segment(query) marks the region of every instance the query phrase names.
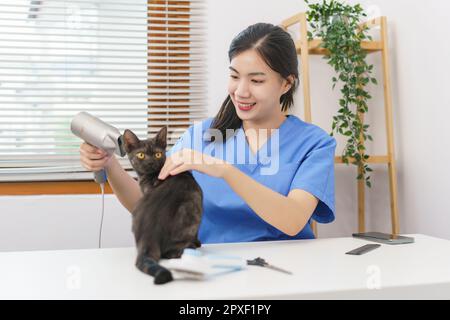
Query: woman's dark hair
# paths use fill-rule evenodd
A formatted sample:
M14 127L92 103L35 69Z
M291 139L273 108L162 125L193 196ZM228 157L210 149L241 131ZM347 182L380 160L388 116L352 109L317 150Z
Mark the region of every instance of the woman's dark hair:
M243 52L250 49L255 50L270 68L281 75L285 79L292 75L294 78L294 82L288 92L287 92L280 97L281 110L285 111L293 105L293 95L298 85L298 63L296 50L294 42L290 35L284 30L281 27L266 23L258 23L248 27L237 35L232 41L228 53L230 63L234 57ZM210 129L219 129L222 134L223 142L227 138L225 134L227 129L239 129L243 121L238 116L230 96L228 95L214 119L211 125Z

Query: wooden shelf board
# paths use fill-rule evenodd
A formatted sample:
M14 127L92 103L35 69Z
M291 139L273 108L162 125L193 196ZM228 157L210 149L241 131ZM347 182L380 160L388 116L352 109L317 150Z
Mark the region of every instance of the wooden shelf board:
M379 164L386 164L390 163L389 156L369 156L369 157L366 162L368 163ZM342 157L338 156L336 156L335 159L335 163L345 163L342 161ZM354 160L354 158L349 158L349 163L352 163Z
M318 39L314 39L310 41L308 41L308 53L312 55L324 55L328 53L328 50L325 49L320 47L322 40ZM362 41L361 43L361 47L369 53L381 51L383 48L382 42L380 41ZM301 41L299 40L295 42L297 54L301 54Z

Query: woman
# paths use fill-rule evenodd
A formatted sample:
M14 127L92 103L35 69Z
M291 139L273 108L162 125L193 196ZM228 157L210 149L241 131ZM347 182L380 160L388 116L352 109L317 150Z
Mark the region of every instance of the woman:
M191 126L168 153L168 157L159 177L161 179L191 169L204 194L204 210L198 238L203 243L210 243L314 238L310 223L312 219L322 223L334 221L334 156L336 141L319 127L304 122L294 116L284 114L293 105L293 95L298 83L298 61L294 43L289 34L279 27L269 24L260 23L248 27L234 38L229 49L230 71L228 95L217 115L213 118ZM124 206L131 212L141 195L138 183L126 173L115 158L107 156L104 152L83 143L80 149L82 163L89 170L95 171L105 168L113 191Z

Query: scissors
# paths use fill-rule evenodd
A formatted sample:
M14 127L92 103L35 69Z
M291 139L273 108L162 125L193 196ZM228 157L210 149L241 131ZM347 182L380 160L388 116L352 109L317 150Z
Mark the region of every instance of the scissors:
M292 274L292 272L288 271L285 270L269 264L262 258L259 257L252 260L247 260L247 264L249 265L253 265L258 266L269 268L273 270L274 270L288 274Z

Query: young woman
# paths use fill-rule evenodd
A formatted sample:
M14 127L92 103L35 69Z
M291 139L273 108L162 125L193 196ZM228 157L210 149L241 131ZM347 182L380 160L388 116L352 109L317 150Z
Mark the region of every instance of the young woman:
M234 38L229 49L230 71L227 97L216 116L190 127L171 150L167 153L168 157L159 177L163 179L190 169L204 192L204 210L198 238L203 243L211 243L314 238L310 223L312 219L322 223L334 221L334 156L336 141L319 127L304 122L285 112L293 105L293 95L298 83L298 61L294 43L289 34L279 27L270 24L258 23L247 28ZM109 157L103 151L82 143L80 150L82 164L89 170L96 171L106 167L109 182L114 192L123 205L131 212L141 195L137 182L125 172L114 157Z

